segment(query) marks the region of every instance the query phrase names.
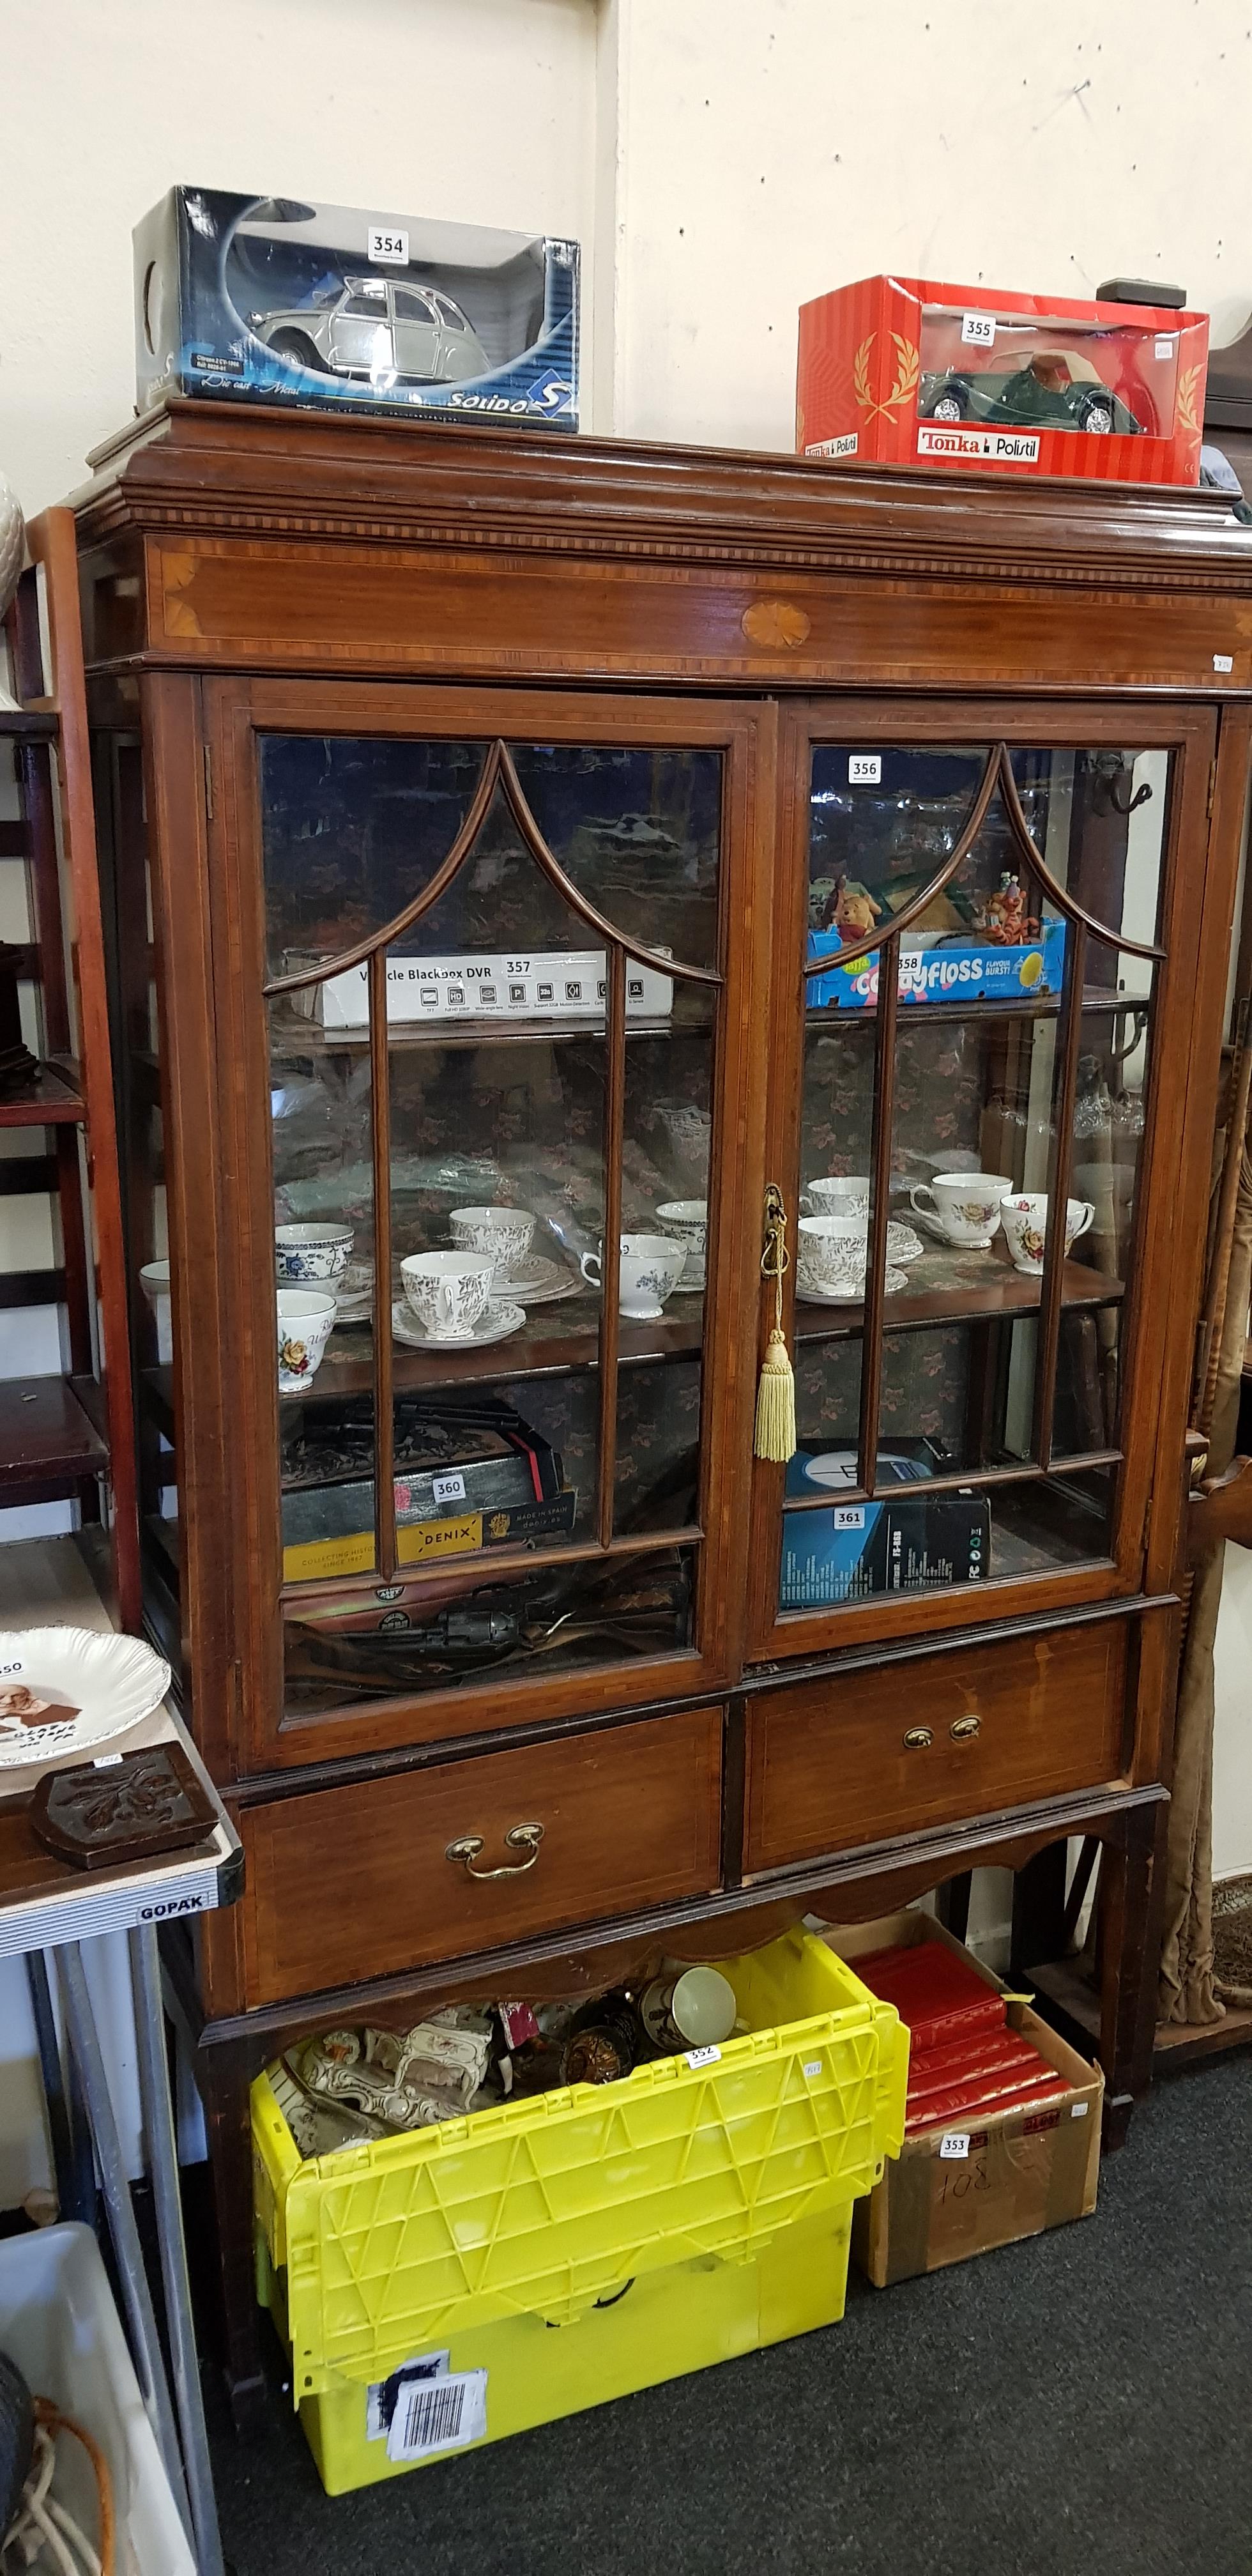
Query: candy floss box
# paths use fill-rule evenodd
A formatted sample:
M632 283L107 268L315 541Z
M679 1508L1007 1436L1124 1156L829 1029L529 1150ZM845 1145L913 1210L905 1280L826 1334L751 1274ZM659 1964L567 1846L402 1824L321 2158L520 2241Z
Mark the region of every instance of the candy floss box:
M1084 301L881 276L835 290L800 308L796 449L803 455L848 465L901 465L1191 486L1198 482L1208 338L1208 317L1188 310Z
M577 429L579 249L577 242L297 200L177 187L143 219L134 234L135 328L140 413L174 392L239 401L290 402L322 409L426 415L442 421L511 421L573 433Z
M936 945L901 943L897 975L900 1004L1041 999L1060 992L1065 952L1065 922L1055 919L1041 923L1038 937L1026 944L1001 945L977 940ZM811 1008L873 1009L877 1003L881 950L860 953L846 946L837 929L808 931L807 955L810 967L829 956L829 970L808 978L808 1001Z

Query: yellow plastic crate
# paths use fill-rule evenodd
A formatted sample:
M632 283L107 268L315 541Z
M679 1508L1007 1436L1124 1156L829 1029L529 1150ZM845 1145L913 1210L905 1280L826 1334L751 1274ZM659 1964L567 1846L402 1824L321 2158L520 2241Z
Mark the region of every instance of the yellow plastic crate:
M535 2314L518 2316L452 2333L443 2343L450 2374L485 2371L485 2436L457 2447L475 2448L840 2320L845 2305L851 2202L820 2218L787 2226L755 2259L733 2263L711 2256L640 2275L617 2300L554 2332ZM334 2496L408 2473L428 2461L391 2461L364 2384L336 2377L324 2393L301 2398L299 2416L326 2491ZM263 2295L286 2337L281 2283L262 2251ZM457 2454L442 2448L428 2455L433 2461Z
M252 2119L258 2224L270 2262L282 2272L296 2403L350 2381L369 2384L448 2338L523 2316L565 2326L643 2275L713 2255L736 2263L755 2258L785 2227L843 2209L872 2186L902 2141L908 2040L897 2019L821 1941L793 1932L722 1968L734 1987L744 2030L703 2063L682 2056L643 2066L612 2087L576 2086L405 2135L303 2161L266 2078L253 2085Z

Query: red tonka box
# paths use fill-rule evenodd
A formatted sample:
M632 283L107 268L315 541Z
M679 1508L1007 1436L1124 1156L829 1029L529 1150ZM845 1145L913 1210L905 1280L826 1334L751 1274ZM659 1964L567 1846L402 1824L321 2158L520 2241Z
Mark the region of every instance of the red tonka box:
M800 308L796 444L799 454L851 465L910 465L1159 484L1197 484L1208 342L1208 317L1191 311L1044 297L880 275L833 291Z

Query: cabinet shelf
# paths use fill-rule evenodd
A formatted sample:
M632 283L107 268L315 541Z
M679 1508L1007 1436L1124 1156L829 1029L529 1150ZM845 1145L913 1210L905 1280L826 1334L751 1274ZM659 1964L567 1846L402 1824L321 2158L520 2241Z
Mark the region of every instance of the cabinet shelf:
M86 1110L77 1074L69 1059L62 1059L59 1064L43 1063L27 1079L0 1094L0 1128L19 1128L78 1123L85 1118Z
M573 1018L508 1019L483 1016L389 1025L388 1044L392 1052L480 1046L563 1043L607 1037L604 1017L589 1015ZM312 1020L288 1018L270 1024L270 1064L301 1057L369 1053L369 1029L326 1030ZM706 1008L697 1012L675 1012L671 1017L627 1018L626 1041L707 1035L714 1027L714 1014Z
M29 1486L48 1487L104 1472L109 1460L108 1444L89 1415L83 1396L95 1382L42 1376L0 1382L0 1482L10 1493Z
M1009 1262L992 1260L984 1281L972 1280L948 1286L921 1284L884 1299L883 1333L963 1322L988 1323L1038 1311L1042 1278L1017 1271ZM865 1309L862 1303L833 1306L809 1302L797 1294L796 1337L801 1344L859 1337L863 1329ZM1062 1309L1095 1309L1118 1305L1125 1296L1124 1283L1077 1262L1066 1261L1062 1277Z
M59 734L59 718L55 713L37 709L0 709L0 738L46 740L53 739Z
M479 1346L448 1345L427 1354L393 1341L392 1372L396 1393L461 1385L504 1383L595 1372L599 1363L598 1303L587 1300L571 1315L567 1307L528 1315L526 1326L507 1340ZM703 1298L687 1297L654 1322L632 1323L624 1317L619 1322L619 1364L624 1367L689 1360L699 1356L703 1337ZM307 1393L280 1399L285 1403L311 1403L367 1392L373 1387L372 1335L368 1323L339 1328Z
M897 1024L901 1031L915 1025L969 1020L988 1026L1019 1020L1036 1020L1060 1015L1061 997L1055 993L1036 997L1023 994L1000 1000L974 998L933 1003L901 1003ZM1125 995L1097 987L1086 987L1082 1000L1083 1016L1113 1015L1134 1010L1145 1012L1151 1007L1149 994ZM859 1009L809 1006L804 1013L806 1027L845 1030L860 1025L876 1026L876 1005Z

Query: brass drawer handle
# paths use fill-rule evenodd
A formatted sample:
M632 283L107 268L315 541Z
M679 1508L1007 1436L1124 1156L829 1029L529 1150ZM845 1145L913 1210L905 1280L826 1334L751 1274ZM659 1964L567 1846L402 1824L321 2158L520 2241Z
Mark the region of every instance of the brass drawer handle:
M905 1749L926 1749L933 1743L932 1729L925 1726L916 1726L907 1730L902 1738Z
M970 1714L957 1719L952 1722L950 1729L951 1738L958 1742L971 1740L980 1734L981 1718L976 1714Z
M544 1831L542 1823L520 1824L508 1830L503 1837L506 1848L527 1851L526 1859L489 1869L476 1869L473 1864L477 1856L484 1849L484 1838L472 1835L459 1838L446 1847L445 1857L454 1864L460 1860L471 1878L482 1881L498 1879L524 1873L536 1864Z

